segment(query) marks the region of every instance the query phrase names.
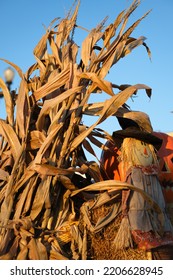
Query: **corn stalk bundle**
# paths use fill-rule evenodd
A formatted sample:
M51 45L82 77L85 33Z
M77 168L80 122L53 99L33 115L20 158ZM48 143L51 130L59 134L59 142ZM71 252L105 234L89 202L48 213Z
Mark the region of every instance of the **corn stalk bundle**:
M113 23L105 27L105 20L89 32L81 46L81 51L79 55L79 47L74 41L74 34L78 30L77 20L79 1L64 19L55 19L51 24L33 51L36 62L25 73L16 65L8 60L2 59L16 70L21 79L20 87L14 99L2 79L0 79L0 85L2 89L6 108L6 120L0 119L0 255L0 259L74 259L87 258L87 242L85 232L82 236L79 229L80 209L84 202L98 194L102 191L106 192L110 187L110 182L103 181L98 161L93 162L87 160L86 151L96 156L92 145L103 148L102 140L112 138L108 133L99 129L99 125L110 116L116 115L128 99L140 89L145 89L148 96L151 96L151 89L147 86L139 84L135 85L115 85L105 79L111 67L137 47L143 44L150 57L150 51L145 42L145 37L134 38L130 35L147 13L127 28L127 23L130 16L141 2L135 0L129 8L119 14ZM83 124L83 115L97 116L97 121L93 121L92 125L88 126ZM102 92L106 93L108 97L104 102L99 102L99 97ZM88 100L95 93L95 103L90 104ZM119 191L125 187L114 181L114 188L120 187ZM119 91L114 94L114 87ZM88 187L89 192L84 189ZM101 183L98 188L97 183Z

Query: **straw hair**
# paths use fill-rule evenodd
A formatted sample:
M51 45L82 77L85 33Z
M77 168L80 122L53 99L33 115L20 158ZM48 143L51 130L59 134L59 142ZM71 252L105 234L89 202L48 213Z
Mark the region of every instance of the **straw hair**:
M136 143L135 145L136 139L132 138L125 138L121 146L121 153L118 159L127 165L128 165L128 167L134 166L136 165L135 160L135 156L134 158L135 153L135 149ZM152 164L154 164L158 166L158 161L156 152L154 146L152 144L148 144L148 146L152 154L153 160Z

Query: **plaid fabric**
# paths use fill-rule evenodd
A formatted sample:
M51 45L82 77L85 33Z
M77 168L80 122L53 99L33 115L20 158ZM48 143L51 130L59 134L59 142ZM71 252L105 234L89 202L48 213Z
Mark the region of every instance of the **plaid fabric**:
M140 230L134 230L131 232L134 241L137 245L139 249L148 250L162 246L169 245L173 245L173 236L171 232L164 232L163 236L160 236L152 231L146 232L144 232Z

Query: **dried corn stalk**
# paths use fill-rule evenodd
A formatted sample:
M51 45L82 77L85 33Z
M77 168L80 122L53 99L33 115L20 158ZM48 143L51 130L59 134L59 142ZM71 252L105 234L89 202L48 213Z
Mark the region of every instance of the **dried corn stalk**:
M79 47L74 41L73 37L77 30L77 18L80 1L76 5L74 12L70 12L67 17L58 22L54 20L35 48L34 53L36 63L24 74L18 66L11 62L3 59L17 71L21 79L20 87L16 95L16 103L12 98L4 82L0 78L0 87L2 88L5 101L7 116L6 120L0 120L0 229L0 259L75 259L86 258L87 245L86 232L81 236L79 228L79 211L84 201L94 197L95 193L99 193L100 188L96 188L94 193L81 192L82 188L89 186L93 189L92 181L99 182L103 181L98 163L87 161L85 150L95 155L93 144L103 149L102 141L97 139L112 138L109 134L98 129L97 126L110 116L115 115L125 102L142 87L150 97L151 89L144 85L113 85L105 79L111 67L138 46L144 45L150 57L150 50L144 42L145 37L134 38L130 35L140 22L148 13L138 20L127 29L127 21L131 14L141 2L135 0L127 11L121 12L112 24L104 28L105 21L90 31L82 44L80 61L78 62ZM99 118L90 126L85 126L82 121L84 113ZM106 92L109 98L101 104L97 98L97 92ZM88 105L88 99L94 93L96 102ZM107 191L108 185L105 180L103 190ZM118 88L119 92L115 94L113 88ZM56 22L55 28L51 26Z

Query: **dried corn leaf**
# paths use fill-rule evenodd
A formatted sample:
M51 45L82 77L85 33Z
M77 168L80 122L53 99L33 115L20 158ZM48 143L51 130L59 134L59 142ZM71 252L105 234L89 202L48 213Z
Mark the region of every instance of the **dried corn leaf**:
M95 127L109 117L115 114L119 107L123 105L129 97L133 95L136 91L138 88L138 84L137 86L133 86L129 87L122 92L113 96L113 97L108 100L107 99L104 103L104 106L102 111L100 117L94 124L84 131L74 139L71 145L70 150L71 151L73 151L80 143L84 141L84 140L92 131Z
M39 215L41 211L44 206L44 203L46 199L48 193L49 193L51 178L51 176L49 176L42 180L38 187L34 198L33 203L31 206L31 210L30 215L31 219L33 220Z
M13 63L8 60L1 58L0 59L1 60L12 66L18 73L21 79L25 78L24 77L24 75L21 69L20 68L20 67Z
M54 37L52 36L50 36L49 41L51 49L57 64L61 70L62 68L62 58L60 54L60 51L57 46L54 40Z
M71 191L70 190L66 190L64 194L63 193L63 198L61 202L62 205L61 206L58 217L56 222L55 229L60 229L63 224L63 223L67 221L69 217L69 215L70 203L69 205Z
M134 23L133 24L129 29L128 27L128 30L122 35L121 40L127 39L131 34L134 30L139 24L150 12L149 10L147 13L146 13L139 19Z
M4 81L0 78L0 88L2 88L2 90L4 97L5 102L6 110L7 115L9 124L12 126L14 121L13 113L14 113L13 107L13 103L11 95Z
M23 185L27 183L30 178L35 174L35 171L31 170L32 164L31 165L28 169L25 169L25 170L22 177L18 181L13 187L14 192L15 192L19 191L22 186L23 188Z
M7 181L9 176L9 173L2 169L0 169L0 180Z
M64 92L56 97L53 98L45 101L43 106L40 112L36 125L38 128L39 129L43 128L41 124L45 122L44 121L45 115L49 114L50 110L51 110L56 106L60 104L62 102L68 98L72 95L77 94L82 90L82 86L78 86L80 87L75 87Z
M32 131L29 133L28 148L29 149L33 150L36 149L40 148L43 143L44 142L46 138L44 134L41 132L37 130L33 130L35 131Z
M28 249L26 239L20 239L19 244L20 251L19 252L17 256L17 260L26 260L27 258L28 253Z
M85 138L82 142L83 147L88 151L86 152L88 152L96 157L96 154L93 148L90 144Z
M16 209L14 217L15 219L19 219L22 212L23 207L27 197L30 187L30 186L28 183L27 185L23 192L22 193L22 194L19 201L17 202Z
M104 181L98 182L88 186L82 189L73 191L71 195L72 196L76 195L77 194L82 191L115 191L120 191L120 192L124 189L128 189L139 192L142 196L152 207L157 213L163 216L162 210L161 209L157 203L144 191L130 184L116 180L106 180ZM163 219L164 221L164 217L162 217Z
M46 247L45 247L41 241L41 239L36 239L36 244L38 251L40 261L41 260L48 260L48 256Z
M32 75L34 71L38 69L38 64L36 63L30 66L25 74L26 81L27 80L28 80L31 75Z
M76 62L76 58L78 51L78 46L75 44L71 42L70 42L68 43L66 44L68 45L63 46L62 51L62 59L63 63L62 65L63 69L66 69L72 61L72 63L75 63Z
M42 98L46 96L50 93L57 89L58 88L62 87L68 80L69 78L69 74L70 72L68 68L67 68L62 71L62 72L58 74L47 83L46 84L42 86L33 93L33 95L36 101L37 101Z
M91 92L97 87L103 91L107 93L112 96L114 96L114 93L112 89L111 83L98 77L99 76L95 73L85 72L87 73L82 73L78 76L82 79L82 78L87 79L93 81L94 84L93 85L92 89L90 89L90 93Z
M42 58L44 55L47 49L47 40L49 36L49 32L47 31L45 35L43 35L43 36L39 42L36 47L35 47L33 52L36 57L40 59L42 59Z
M121 34L122 35L124 31L130 16L135 10L139 5L140 4L140 0L134 0L130 6L125 12L125 13L123 17L123 23L119 33L117 37L117 39L121 38Z
M29 211L32 204L33 199L34 195L34 192L37 186L37 184L38 176L34 176L31 178L30 179L27 185L29 186L29 190L27 194L27 196L25 202L23 206L23 210L22 213L24 217L28 211Z
M72 238L71 243L71 247L73 258L73 259L77 259L76 260L80 258L80 255L82 255L83 247L83 243L81 235L78 227L75 224L71 226L71 232ZM76 248L76 244L78 244L78 253L76 249Z
M98 41L102 38L103 34L103 33L95 29L91 31L91 32L86 38L83 42L82 44L81 55L82 62L83 62L87 70L88 65L89 67L89 63L91 60L91 56L95 45L97 41Z
M38 67L40 71L40 81L43 82L45 77L46 71L46 67L42 61L38 58L35 56L35 58L38 64Z
M123 51L126 44L126 41L124 40L120 41L117 45L116 39L110 46L108 49L107 53L106 51L106 56L101 58L102 61L103 59L102 66L99 71L99 75L102 79L103 78L108 74L108 72L113 65L114 64L120 59Z
M70 169L64 169L52 166L53 165L43 164L35 164L37 165L33 166L33 170L40 174L41 175L49 176L64 175L69 175L73 174L74 171Z
M39 250L37 246L36 240L33 238L32 237L27 246L29 251L28 253L30 261L31 260L40 260Z
M11 125L6 123L4 120L0 119L0 134L5 138L9 145L10 146L12 155L14 159L17 159L21 150L21 146L17 136L14 130Z
M124 11L122 11L117 17L114 22L114 23L109 25L105 30L104 35L103 33L104 45L107 49L110 45L110 39L114 36L116 31L118 27L121 23L124 17Z
M76 188L76 187L67 176L61 175L57 177L59 178L58 179L66 189L73 190L77 189Z
M50 249L50 260L70 260L68 258L63 255L63 253L61 253L57 251L56 252L53 248L51 251Z
M83 113L87 115L93 116L97 116L101 114L102 110L103 110L104 102L97 102L99 103L85 104L85 106L83 108Z
M129 43L127 42L125 47L123 51L123 53L121 57L122 57L128 54L135 48L141 45L143 45L146 49L149 57L151 60L151 52L147 45L145 44L147 43L143 43L145 42L143 41L147 39L143 36L142 36L137 39L133 39L133 37L131 41L131 38Z
M34 160L33 161L33 167L36 164L40 164L43 156L46 151L49 147L52 142L52 141L57 133L59 132L63 125L62 123L58 124L55 124L53 128L48 135L38 151ZM32 169L32 165L30 168Z
M103 180L103 178L101 174L100 169L97 163L95 162L94 162L90 164L89 167L88 172L92 178L93 178L95 182L99 182Z
M28 93L28 86L25 80L23 79L21 82L20 86L17 100L16 105L16 118L18 133L20 138L24 139L28 130L28 124L30 111L30 107Z
M2 230L0 238L0 255L3 255L6 251L7 253L7 249L9 244L14 238L14 233L10 230L9 229L5 230L4 229L3 227Z
M20 238L20 236L17 236L14 241L12 245L9 250L10 251L2 256L0 256L0 260L12 260L16 258L18 246Z
M105 147L104 143L101 142L97 139L91 135L88 136L88 137L91 142L96 146L102 149L108 150L107 149L107 147Z
M127 99L133 95L139 89L145 89L148 95L148 92L151 92L151 88L150 88L147 86L140 84L136 84L138 85L131 86L127 88L121 92L117 94L108 100L105 101L104 107L101 115L98 121L98 123L100 123L104 121L104 120L110 116L114 115L121 106L125 103Z

